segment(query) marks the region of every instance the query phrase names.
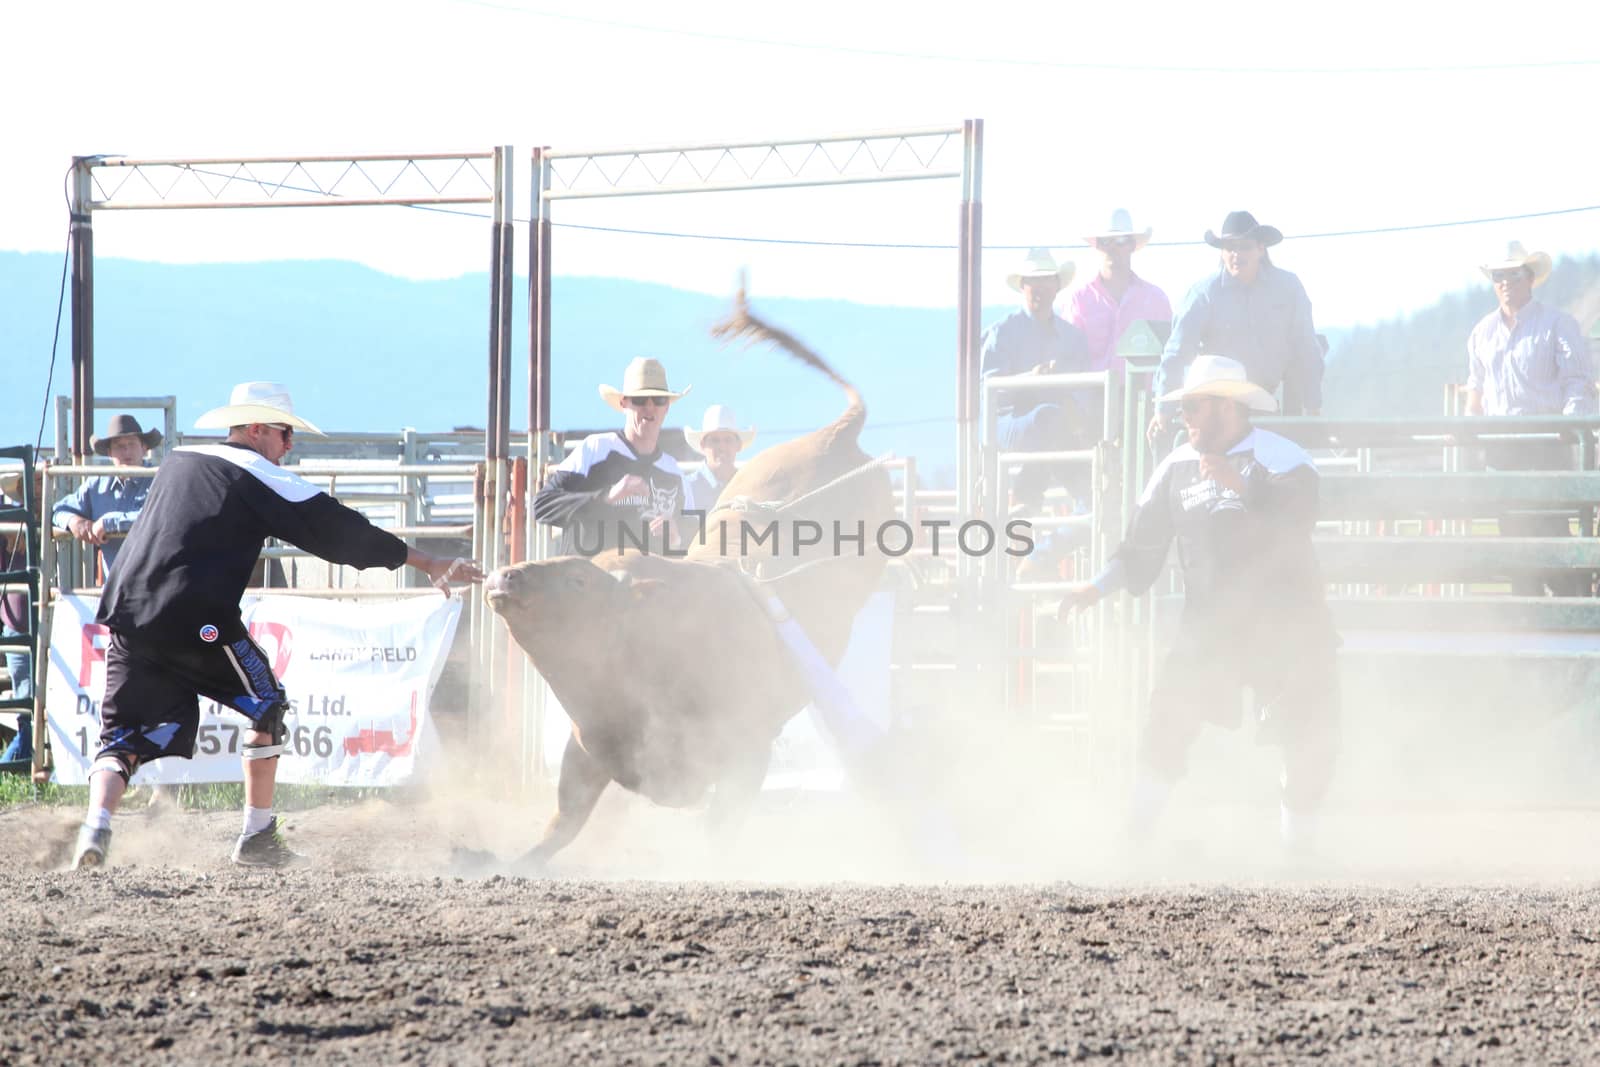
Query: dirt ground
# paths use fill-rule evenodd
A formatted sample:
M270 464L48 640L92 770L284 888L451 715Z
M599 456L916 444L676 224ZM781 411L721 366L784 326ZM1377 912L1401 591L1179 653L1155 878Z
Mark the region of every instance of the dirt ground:
M1246 810L1180 820L1140 858L1062 819L1055 835L968 837L969 866L941 875L904 866L903 831L862 817L847 799L769 801L750 823L737 861L709 845L693 813L665 812L609 793L591 830L543 877L459 873L452 850L465 845L510 857L533 841L546 810L485 802L366 802L291 813L289 838L312 862L288 873L234 870L226 861L236 813L119 813L109 868L76 874L59 869L78 812L36 807L0 813L0 881L10 933L0 960L0 1063L219 1063L281 1057L316 1063L905 1064L1121 1060L1127 1062L1579 1063L1600 1061L1600 900L1594 814L1550 813L1415 820L1408 833L1376 834L1362 812L1330 821L1326 853L1308 865L1239 841L1271 839L1270 811Z

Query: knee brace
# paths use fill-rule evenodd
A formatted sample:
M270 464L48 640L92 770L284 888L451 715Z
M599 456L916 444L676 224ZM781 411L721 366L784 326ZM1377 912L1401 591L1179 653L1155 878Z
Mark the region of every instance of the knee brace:
M240 750L242 758L246 760L271 759L279 757L284 750L288 732L284 719L289 707L285 701L276 701L267 707L254 724L255 730L270 734L271 742L262 746L245 741Z
M130 753L117 751L99 753L89 769L89 776L102 771L108 771L119 775L126 784L137 771L140 764L138 757Z

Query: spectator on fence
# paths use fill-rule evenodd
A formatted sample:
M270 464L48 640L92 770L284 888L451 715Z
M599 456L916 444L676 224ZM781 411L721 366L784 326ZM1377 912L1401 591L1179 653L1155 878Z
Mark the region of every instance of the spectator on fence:
M99 866L106 858L113 814L140 765L169 756L193 757L202 695L250 720L241 750L244 791L244 824L231 856L238 865L279 867L298 859L281 838L271 806L290 704L267 659L241 622L239 602L266 537L280 537L332 563L361 567L416 566L447 594L449 581L481 581L482 573L470 560L438 558L406 544L280 465L298 431L321 434L312 423L295 414L288 391L276 382L246 382L234 388L229 404L201 415L197 427L228 430L225 442L177 449L166 460L101 599L97 621L109 628L99 750L90 768L88 813L75 847L74 867Z
M1186 597L1175 641L1154 682L1140 744L1129 828L1137 837L1148 833L1184 769L1189 749L1206 721L1233 728L1239 725L1243 687L1252 686L1260 707L1258 739L1282 747L1281 827L1287 845L1306 847L1334 766L1339 702L1335 632L1311 536L1318 510L1319 476L1307 452L1281 436L1251 427L1251 412L1272 412L1277 404L1266 390L1249 380L1241 363L1216 355L1200 355L1188 366L1183 389L1160 398L1181 405L1188 439L1160 463L1138 501L1126 538L1101 576L1070 588L1059 609L1061 618L1123 587L1138 595L1153 586L1175 541Z
M1089 370L1090 354L1084 333L1054 311L1054 300L1076 271L1071 261L1058 265L1047 249L1035 248L1007 278L1008 286L1022 294L1023 307L992 326L983 336L981 377L1078 372ZM1004 451L1058 451L1084 446L1093 434L1089 405L1062 395L1001 393L994 399L998 447ZM1013 497L1019 508L1036 513L1042 509L1044 491L1051 483L1065 484L1060 474L1038 466L1024 467L1013 486Z
M671 404L690 392L691 386L675 392L668 387L666 370L658 360L640 357L626 367L621 388L601 384L598 391L607 404L624 415L624 430L590 435L553 469L534 499L534 520L562 529L557 552L592 556L607 549L641 546L647 551L664 551L680 541L678 521L684 506L685 482L677 461L660 447L660 433Z
M70 532L79 541L99 548L103 573L108 576L123 542L120 536L129 532L146 500L152 479L148 477L108 474L85 479L76 490L59 500L52 510L52 527ZM91 447L95 454L111 458L118 467L149 467L147 455L162 441L162 433L154 428L143 432L135 416L120 414L111 418L106 437L91 437Z
M0 634L8 638L17 637L31 632L27 592L22 589L7 589L0 592ZM27 650L6 648L5 657L11 698L24 699L32 696L31 654ZM0 531L0 572L23 570L27 563L25 535L20 531ZM0 755L0 763L31 758L32 753L30 721L26 718L20 718L17 732ZM19 507L21 474L0 474L0 508Z
M1475 326L1468 338L1467 413L1474 415L1591 415L1596 412L1595 369L1583 334L1573 316L1533 300L1533 290L1549 278L1552 257L1543 252L1527 252L1519 242L1511 242L1503 258L1479 266L1493 286L1499 305ZM1486 447L1486 465L1496 470L1555 470L1572 468L1572 446L1560 440L1493 442ZM1569 514L1505 514L1499 522L1502 536L1569 536L1572 528ZM1587 575L1555 573L1514 579L1513 594L1543 596L1547 584L1556 595L1584 595L1591 589Z
M737 471L736 455L751 444L756 434L755 428L741 429L733 410L721 404L708 407L704 414L701 429L685 428L684 433L688 447L704 456L704 465L685 482L686 502L684 510L709 513L716 504L723 490Z
M1226 216L1219 232L1206 231L1205 241L1220 250L1220 268L1191 289L1176 318L1152 387L1157 397L1177 387L1191 361L1201 353L1222 354L1243 364L1251 382L1274 394L1282 385L1284 414L1319 414L1322 405L1323 349L1314 330L1310 300L1297 276L1274 265L1267 249L1283 240L1279 229L1258 223L1249 212L1235 211ZM1148 429L1153 442L1175 421L1176 407L1159 402Z
M1085 237L1086 242L1103 256L1101 266L1096 275L1071 294L1066 318L1086 336L1089 354L1089 369L1097 371L1110 369L1122 374L1123 362L1116 354L1119 340L1133 321L1144 320L1166 323L1173 319L1170 301L1162 290L1134 273L1131 264L1132 256L1149 241L1152 229L1136 230L1127 209L1118 209L1112 213L1109 225L1104 231Z

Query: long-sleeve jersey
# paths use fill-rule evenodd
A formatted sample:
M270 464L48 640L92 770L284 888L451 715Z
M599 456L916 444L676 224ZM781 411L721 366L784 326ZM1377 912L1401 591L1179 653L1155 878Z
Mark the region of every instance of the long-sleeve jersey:
M620 544L632 546L647 538L651 552L665 548L660 538L648 535L648 523L655 518L674 518L684 507L684 479L675 459L665 452L639 457L619 433L609 432L589 436L553 470L534 500L535 520L562 529L558 553L591 555ZM613 503L606 498L614 485L630 474L645 480L649 491ZM626 526L629 540L622 540L621 528Z
M226 443L176 449L164 462L108 580L97 619L119 631L169 638L192 637L206 627L239 620L239 602L267 537L276 537L335 564L395 569L404 564L408 552L404 543L307 481L244 446Z
M1248 643L1254 635L1306 638L1316 635L1334 636L1323 581L1311 538L1318 511L1319 476L1309 455L1292 441L1255 428L1227 452L1245 482L1241 495L1200 476L1200 455L1185 442L1162 461L1139 499L1126 539L1097 583L1106 592L1119 583L1140 594L1158 578L1174 540L1185 583L1185 622L1212 624L1230 630L1232 639Z

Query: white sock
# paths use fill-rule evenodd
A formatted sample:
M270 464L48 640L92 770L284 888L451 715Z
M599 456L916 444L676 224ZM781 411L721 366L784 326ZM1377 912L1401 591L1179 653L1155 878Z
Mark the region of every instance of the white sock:
M273 816L272 808L258 808L246 806L244 812L243 834L248 835L257 833L267 828Z
M105 808L96 808L90 810L85 820L86 825L98 830L109 830L111 827L112 815L111 811Z

